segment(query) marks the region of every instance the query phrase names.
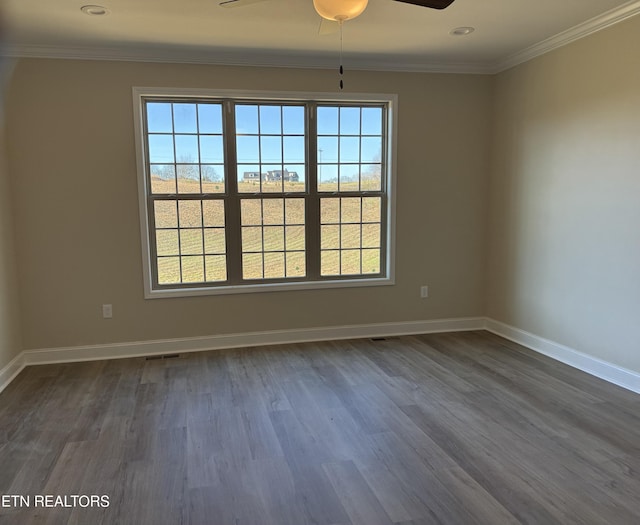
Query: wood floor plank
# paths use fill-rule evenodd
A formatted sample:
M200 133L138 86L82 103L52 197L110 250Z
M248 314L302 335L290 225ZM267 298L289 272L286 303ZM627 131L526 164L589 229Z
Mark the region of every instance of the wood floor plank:
M106 508L33 508L0 507L0 524L97 524L336 525L446 525L499 524L626 525L640 523L640 397L547 358L485 331L386 338L382 340L351 340L212 351L161 359L139 358L26 367L0 395L0 494L105 494L111 502Z
M352 461L342 461L344 462L328 463L323 466L353 525L392 525L392 521Z

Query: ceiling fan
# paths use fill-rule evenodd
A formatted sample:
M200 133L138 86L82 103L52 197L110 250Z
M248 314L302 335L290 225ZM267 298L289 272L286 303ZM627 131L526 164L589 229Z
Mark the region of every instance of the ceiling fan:
M324 34L332 33L334 28L330 26L338 26L340 30L340 64L339 69L340 79L339 83L340 89L343 89L343 83L342 76L344 71L342 63L342 26L345 21L352 19L362 14L368 4L368 0L313 0L314 8L321 17L322 22L320 26L319 33ZM394 0L399 2L412 4L418 6L441 10L450 6L456 0ZM265 0L222 0L219 5L226 8L231 7L239 7L260 2ZM336 22L339 24L331 24L331 22Z
M314 7L320 16L325 19L333 21L342 22L352 19L360 15L364 11L368 4L368 0L313 0ZM446 8L454 2L454 0L394 0L396 1L439 10ZM218 4L222 7L239 7L260 2L265 0L223 0Z

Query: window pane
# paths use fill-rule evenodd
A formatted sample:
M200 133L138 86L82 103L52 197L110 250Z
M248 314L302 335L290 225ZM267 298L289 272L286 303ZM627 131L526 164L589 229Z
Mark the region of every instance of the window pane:
M317 141L318 153L318 163L338 163L338 136L334 137L318 137Z
M238 163L249 163L254 164L260 162L260 149L258 136L238 136L236 142Z
M200 136L200 162L205 163L214 163L221 164L224 162L223 145L223 139L221 135L211 136L210 134L205 136Z
M317 108L317 131L319 135L337 135L338 131L338 107L327 107L321 106Z
M359 223L361 220L361 197L356 197L352 198L341 198L341 223Z
M337 251L321 251L321 275L325 276L330 275L339 275L340 271L340 252L336 250Z
M158 284L173 284L181 282L180 273L180 261L179 257L157 257L158 277Z
M177 206L175 201L154 201L155 224L156 228L175 228L178 226L177 217Z
M200 133L222 134L222 106L219 104L198 104L198 111L199 129Z
M285 229L285 242L287 251L298 250L305 250L305 230L304 226L287 226Z
M340 222L340 198L322 198L321 201L321 224L328 224L332 223L335 224Z
M194 255L203 254L203 237L201 229L180 229L180 250L182 255Z
M148 139L149 149L149 163L174 163L174 152L173 135L149 135Z
M262 245L262 227L242 227L242 252L261 252L263 248Z
M204 282L204 257L200 256L188 256L186 257L181 257L182 271L182 281L187 283Z
M362 109L362 135L382 135L382 108L378 107L374 108L365 108Z
M283 199L263 199L263 223L269 225L282 225L284 222L284 206Z
M163 132L170 133L173 131L172 122L171 103L161 103L149 102L146 104L147 116L147 126L148 132L152 133Z
M205 253L210 254L224 254L226 250L225 249L225 233L223 228L211 228L204 230L204 247Z
M361 244L360 235L360 225L342 225L341 228L341 248L360 248Z
M243 226L252 225L262 225L262 217L261 200L257 199L243 199L241 202L241 222Z
M184 200L178 201L179 207L179 223L181 228L194 227L202 227L201 201L196 200L192 201Z
M264 274L265 278L281 278L285 277L284 253L264 253Z
M380 247L381 238L380 235L380 224L364 224L362 227L362 246L368 248L376 248Z
M158 256L179 255L178 230L173 229L169 230L156 230L156 252Z
M236 105L236 132L239 134L258 134L258 107L254 105Z
M305 173L305 165L289 165L284 168L284 191L289 193L294 192L304 192L306 187L305 180L306 180Z
M282 138L279 136L260 136L261 160L262 163L282 163Z
M362 250L362 272L366 274L371 273L375 274L380 273L380 249L368 249L366 250Z
M176 194L176 184L175 165L161 165L153 164L150 166L151 192L154 194Z
M364 197L362 200L362 222L381 222L381 197Z
M238 174L238 191L241 193L255 193L260 192L262 175L261 174L261 169L259 165L252 165L244 164L238 166L237 170Z
M264 106L260 106L260 134L281 134L282 130L281 123L281 106Z
M283 138L284 152L284 163L299 164L305 162L305 138L301 136L286 136Z
M263 276L263 267L262 254L243 254L243 279L261 279Z
M339 170L340 168L339 177L339 191L359 191L359 166L351 164L341 164Z
M361 142L361 152L362 162L369 163L381 163L382 147L382 137L362 137Z
M201 177L202 193L225 193L224 169L224 165L200 165Z
M321 249L336 249L340 247L340 226L336 225L321 225Z
M360 108L354 107L340 107L340 135L360 135Z
M227 280L226 259L224 255L207 255L205 259L206 281L210 282L213 281L223 281Z
M263 228L264 248L265 251L284 251L284 228L280 226L270 226Z
M304 213L305 207L305 203L304 199L300 198L290 198L285 200L285 223L289 225L298 224L304 224L305 220Z
M180 103L173 105L174 117L174 133L197 133L196 104Z
M287 252L286 255L286 277L304 277L306 274L306 265L305 256L304 252Z
M341 254L341 275L352 275L361 273L360 262L360 250L344 250L340 252Z
M361 168L362 169L361 180L362 190L369 191L381 191L381 168L380 164L363 164Z
M340 140L340 155L339 155L341 163L348 162L359 162L360 158L359 152L360 142L359 137L341 137Z
M199 161L198 139L196 135L175 135L175 147L176 161L180 163L198 163Z
M300 106L283 106L283 132L286 134L304 134L305 129L304 116L304 107Z
M319 176L318 187L319 191L323 191L334 192L338 190L338 166L334 164L322 164L318 166L318 178Z
M220 199L221 200L206 200L202 202L203 215L204 219L204 226L225 226L224 213L224 201Z
M382 188L382 177L380 173L380 164L362 164L362 171L360 175L360 185L363 191L380 191Z
M283 169L282 165L264 165L263 163L262 168L263 178L261 188L263 192L275 192L279 193L283 192Z
M176 164L177 174L177 183L178 193L201 193L200 178L200 170L198 164Z

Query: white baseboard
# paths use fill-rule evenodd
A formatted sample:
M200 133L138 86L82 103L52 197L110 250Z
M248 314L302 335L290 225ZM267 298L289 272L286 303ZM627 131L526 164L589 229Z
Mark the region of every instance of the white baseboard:
M136 357L254 346L334 340L444 332L478 330L484 328L484 317L450 319L340 326L303 329L280 330L186 338L72 347L27 350L22 353L25 365L47 364Z
M0 393L15 378L25 366L148 356L232 348L307 342L461 331L486 330L590 374L632 391L640 393L640 374L617 366L525 331L489 318L473 317L450 319L340 326L304 329L280 330L187 338L30 350L23 351L0 371Z
M23 369L26 366L24 360L23 352L18 355L0 370L0 394L11 382Z
M566 346L492 319L486 318L485 330L522 345L530 349L559 361L575 368L634 392L640 393L640 374L586 354Z

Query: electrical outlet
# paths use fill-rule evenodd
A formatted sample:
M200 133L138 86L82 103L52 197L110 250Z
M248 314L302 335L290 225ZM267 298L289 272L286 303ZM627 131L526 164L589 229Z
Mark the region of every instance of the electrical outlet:
M113 316L113 312L112 305L110 304L103 304L102 306L102 310L103 318L106 319L111 319Z
M423 298L428 298L428 286L424 285L425 286L421 286L420 291L420 297Z

